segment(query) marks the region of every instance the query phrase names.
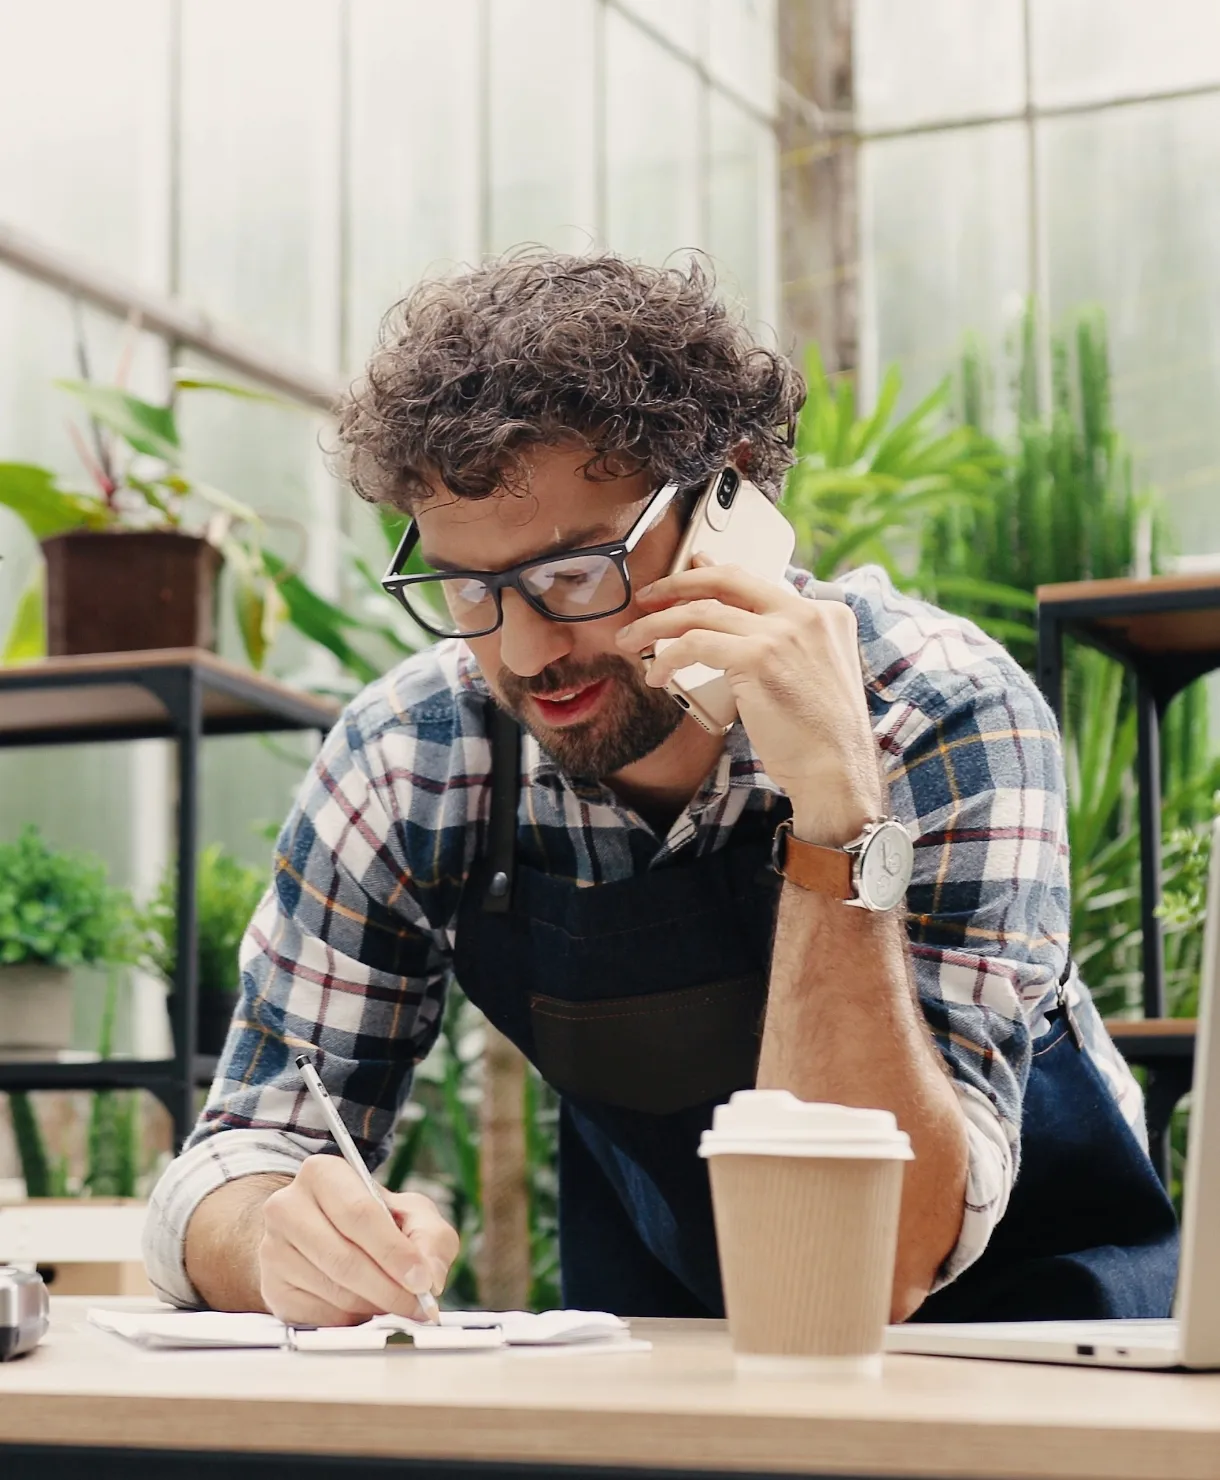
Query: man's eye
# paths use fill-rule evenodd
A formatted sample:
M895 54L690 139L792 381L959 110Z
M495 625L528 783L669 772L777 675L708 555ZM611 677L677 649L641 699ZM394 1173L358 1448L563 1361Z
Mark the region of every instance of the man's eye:
M565 586L569 588L578 588L590 582L599 579L602 573L602 563L598 561L591 561L586 564L566 563L560 566L541 567L533 575L534 582L540 591L547 591L556 586Z
M466 605L476 606L488 599L488 587L481 581L468 580L459 582L451 582L450 586L456 599Z

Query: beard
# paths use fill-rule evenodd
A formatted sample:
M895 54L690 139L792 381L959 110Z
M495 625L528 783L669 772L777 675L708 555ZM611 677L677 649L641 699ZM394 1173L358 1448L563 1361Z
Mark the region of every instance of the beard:
M496 700L526 727L559 767L570 776L600 780L617 772L652 753L676 731L685 716L665 690L647 685L638 669L622 657L608 653L594 662L582 665L555 664L526 679L503 668L499 669ZM603 679L610 680L600 709L589 721L553 729L536 721L527 703L529 695L580 688Z

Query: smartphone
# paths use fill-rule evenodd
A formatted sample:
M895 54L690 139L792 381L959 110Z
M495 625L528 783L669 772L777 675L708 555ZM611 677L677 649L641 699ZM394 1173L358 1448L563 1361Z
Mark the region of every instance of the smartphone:
M728 465L715 474L699 498L670 569L670 575L689 569L696 554L704 553L720 564L734 564L761 578L782 585L795 545L795 531L769 498L734 467ZM726 733L738 716L732 691L723 671L695 663L677 671L666 688L677 704L713 735ZM660 639L655 646L658 655L672 639Z

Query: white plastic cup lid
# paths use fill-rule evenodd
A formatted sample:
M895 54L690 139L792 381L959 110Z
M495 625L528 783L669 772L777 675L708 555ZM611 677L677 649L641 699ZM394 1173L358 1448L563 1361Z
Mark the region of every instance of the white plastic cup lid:
M909 1136L898 1128L895 1116L890 1111L802 1101L787 1090L742 1090L714 1110L712 1126L701 1135L699 1155L739 1154L913 1160Z

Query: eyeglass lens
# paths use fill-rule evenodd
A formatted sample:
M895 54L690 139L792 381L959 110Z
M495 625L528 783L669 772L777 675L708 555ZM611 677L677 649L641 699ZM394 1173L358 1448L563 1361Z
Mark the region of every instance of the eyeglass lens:
M520 583L530 597L549 614L562 618L594 618L620 609L627 600L627 591L619 564L607 554L578 554L531 566L521 573ZM401 589L407 605L430 627L456 635L476 634L493 629L499 620L494 591L476 576L438 574L426 580L413 582Z

